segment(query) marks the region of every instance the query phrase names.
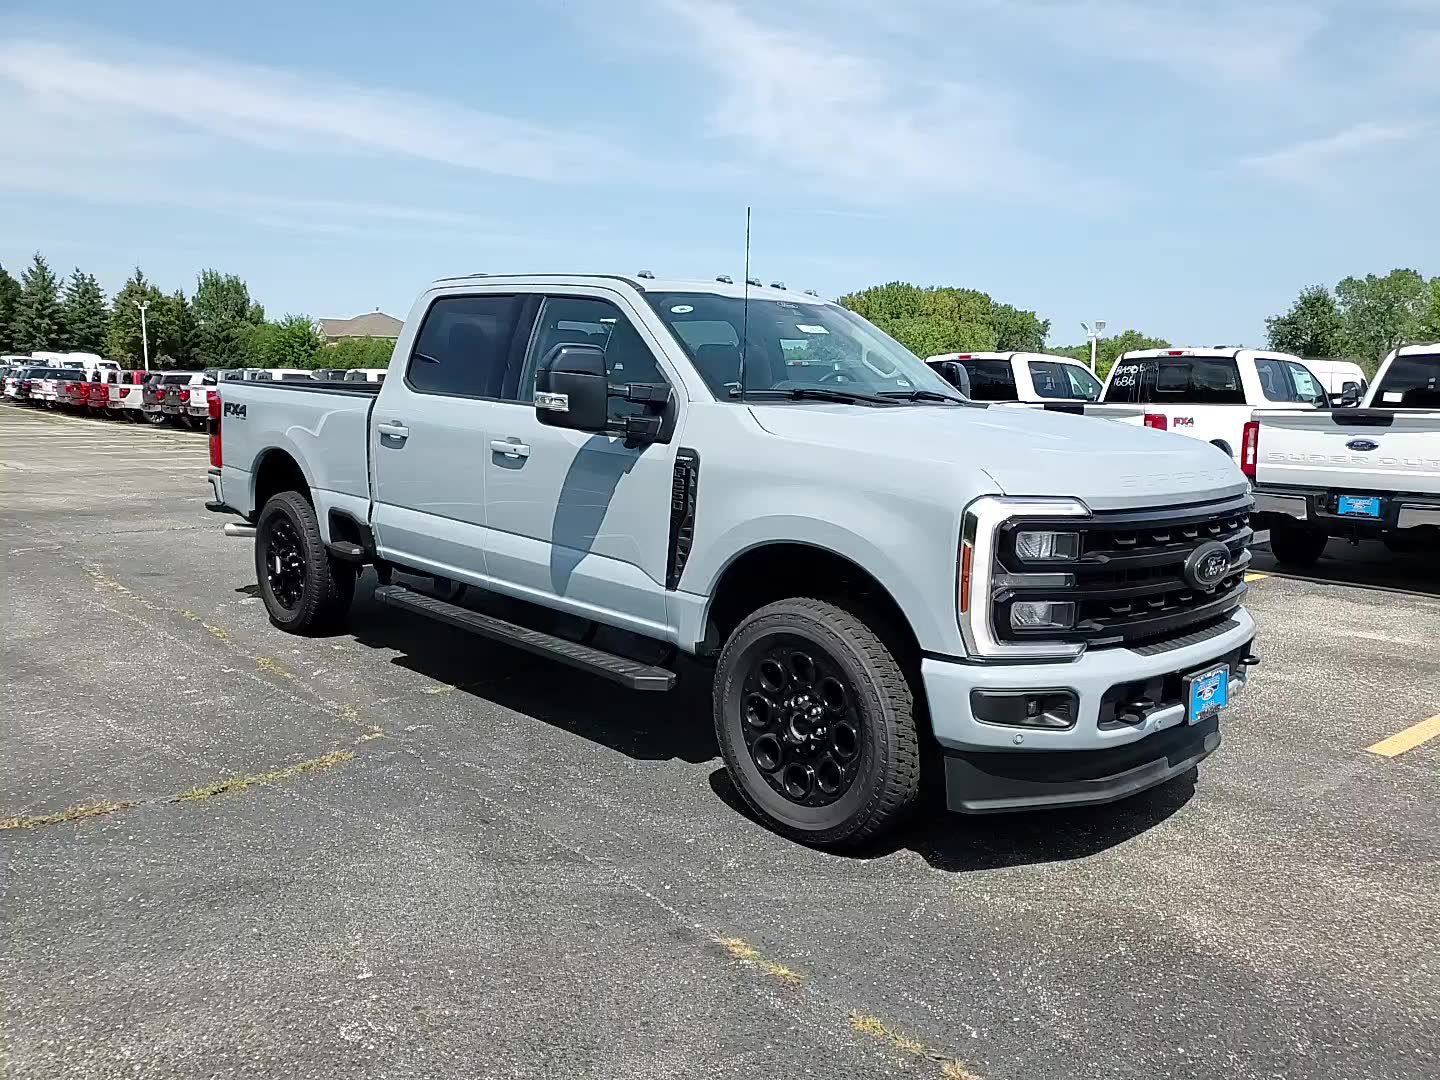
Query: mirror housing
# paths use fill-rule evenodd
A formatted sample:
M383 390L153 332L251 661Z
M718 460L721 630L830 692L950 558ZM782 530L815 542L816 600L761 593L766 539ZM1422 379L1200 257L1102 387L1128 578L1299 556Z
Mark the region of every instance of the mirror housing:
M970 381L968 373L964 366L955 361L940 361L932 366L944 379L968 398L970 394Z
M609 389L603 350L597 346L584 344L559 344L541 362L537 373L534 403L537 419L546 425L598 433L607 429Z
M1358 406L1361 396L1359 386L1353 383L1347 383L1340 394L1330 396L1335 407L1348 408Z

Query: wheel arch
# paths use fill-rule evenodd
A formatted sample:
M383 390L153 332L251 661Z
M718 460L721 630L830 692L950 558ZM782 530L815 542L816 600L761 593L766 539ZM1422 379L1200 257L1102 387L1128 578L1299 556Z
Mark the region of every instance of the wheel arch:
M257 519L269 499L280 492L294 490L302 494L313 506L314 500L311 483L299 461L288 451L279 447L272 447L263 451L257 459L253 477L253 509Z
M737 553L721 570L711 591L704 620L706 651L718 650L733 630L751 612L773 601L794 597L807 597L835 602L858 601L860 607L881 617L903 664L918 663L921 651L914 628L891 591L872 573L854 559L817 544L788 540L762 542Z

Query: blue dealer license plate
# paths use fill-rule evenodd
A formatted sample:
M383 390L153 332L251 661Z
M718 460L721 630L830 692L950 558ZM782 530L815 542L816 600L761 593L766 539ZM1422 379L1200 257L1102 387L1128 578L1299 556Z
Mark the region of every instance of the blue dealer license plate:
M1374 518L1379 518L1381 511L1381 501L1379 497L1367 497L1345 496L1338 497L1337 514L1344 516L1358 516Z
M1229 666L1222 666L1184 677L1184 684L1188 723L1199 723L1228 706L1228 686Z

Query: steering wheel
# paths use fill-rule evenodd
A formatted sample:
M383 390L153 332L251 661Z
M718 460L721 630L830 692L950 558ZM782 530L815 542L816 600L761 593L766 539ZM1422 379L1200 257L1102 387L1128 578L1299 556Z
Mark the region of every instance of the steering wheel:
M827 373L816 380L816 385L825 385L835 383L843 383L856 381L842 371L836 370Z

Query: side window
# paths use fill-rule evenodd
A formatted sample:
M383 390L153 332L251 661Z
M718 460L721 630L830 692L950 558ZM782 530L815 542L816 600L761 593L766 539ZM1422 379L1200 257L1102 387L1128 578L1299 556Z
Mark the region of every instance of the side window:
M1294 385L1298 400L1308 402L1312 402L1323 406L1328 404L1327 398L1318 381L1305 365L1295 362L1286 362Z
M972 360L959 361L969 374L971 385L971 399L978 401L1017 401L1018 395L1010 360Z
M1030 361L1028 365L1036 395L1043 398L1064 398L1072 396L1070 383L1061 364L1051 361Z
M565 344L586 344L603 349L609 381L613 385L632 383L667 383L654 354L625 315L612 302L588 297L547 297L539 314L520 386L520 400L528 403L533 400L536 374L540 365L555 347ZM645 406L612 397L608 405L611 419L644 412Z
M1101 389L1101 384L1088 370L1072 365L1062 365L1070 383L1071 391L1071 396L1090 401L1098 400Z
M1287 373L1285 365L1280 361L1272 359L1256 359L1255 365L1264 396L1267 400L1277 402L1290 402L1301 400Z
M416 392L475 398L501 399L511 346L521 308L521 298L514 296L463 296L438 298L427 312L411 353L406 370L406 382Z

